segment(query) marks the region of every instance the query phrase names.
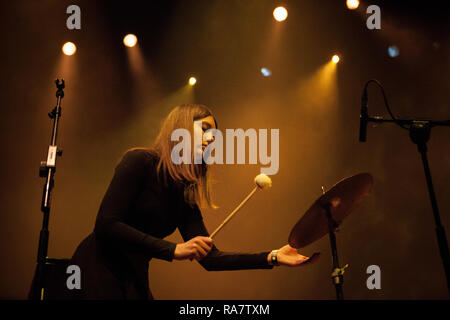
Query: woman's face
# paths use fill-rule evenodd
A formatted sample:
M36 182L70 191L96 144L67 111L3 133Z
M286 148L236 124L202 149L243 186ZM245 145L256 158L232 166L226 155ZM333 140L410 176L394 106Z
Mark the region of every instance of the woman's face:
M201 121L201 129L202 141L202 154L207 146L212 142L214 141L214 137L210 131L206 135L205 132L209 129L216 129L215 121L213 117L212 116L208 116L203 118L197 120L197 121Z

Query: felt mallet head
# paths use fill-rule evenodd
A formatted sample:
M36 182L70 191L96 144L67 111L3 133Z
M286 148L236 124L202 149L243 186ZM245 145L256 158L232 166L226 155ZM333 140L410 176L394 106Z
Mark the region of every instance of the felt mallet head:
M268 176L264 174L260 174L255 177L255 183L260 189L264 189L269 188L272 186L272 181L269 176Z

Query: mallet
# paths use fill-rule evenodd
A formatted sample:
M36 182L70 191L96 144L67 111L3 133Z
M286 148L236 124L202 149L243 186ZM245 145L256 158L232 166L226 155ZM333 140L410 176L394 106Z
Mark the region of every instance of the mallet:
M259 187L259 189L264 189L272 187L272 183L271 178L264 174L260 174L255 177L255 182L256 186L255 187L250 193L236 208L222 223L210 236L210 238L212 238L216 235L218 231L224 227L225 225L234 215L251 197L256 191Z

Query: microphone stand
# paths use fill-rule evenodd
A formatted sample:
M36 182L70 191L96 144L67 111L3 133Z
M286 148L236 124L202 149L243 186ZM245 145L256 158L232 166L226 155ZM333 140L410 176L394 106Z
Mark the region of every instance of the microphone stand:
M429 140L432 127L439 126L450 126L450 120L444 121L420 120L388 119L384 119L378 116L373 117L367 116L367 122L383 123L386 122L394 122L400 125L409 125L409 134L412 141L416 144L422 160L427 185L435 222L435 230L439 248L440 254L443 264L447 282L447 287L450 294L450 260L448 244L444 228L441 223L440 216L434 190L429 166L427 156L427 141Z
M43 221L42 228L40 232L37 259L37 264L33 281L29 295L29 299L34 300L44 300L45 287L47 287L50 267L55 264L67 262L67 259L51 259L47 257L49 234L48 227L49 223L51 191L54 184L53 178L56 170L56 156L62 156L62 150L57 149L56 142L59 120L61 116L61 100L64 96L65 83L63 79L60 81L56 78L55 82L57 89L56 93L57 103L55 107L48 115L53 121L52 135L47 157L47 161L42 161L40 167L39 176L46 178L43 190L43 194L41 206L41 210L43 213Z

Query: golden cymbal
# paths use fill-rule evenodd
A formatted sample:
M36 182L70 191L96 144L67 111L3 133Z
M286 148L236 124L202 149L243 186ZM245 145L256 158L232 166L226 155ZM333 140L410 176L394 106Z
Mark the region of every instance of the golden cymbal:
M289 245L295 248L301 248L316 241L330 232L327 215L327 207L329 207L331 216L338 227L342 222L362 201L366 197L371 193L373 185L373 178L371 174L367 173L361 173L342 180L336 184L329 190L321 196L315 202L295 225L291 231L288 240Z

